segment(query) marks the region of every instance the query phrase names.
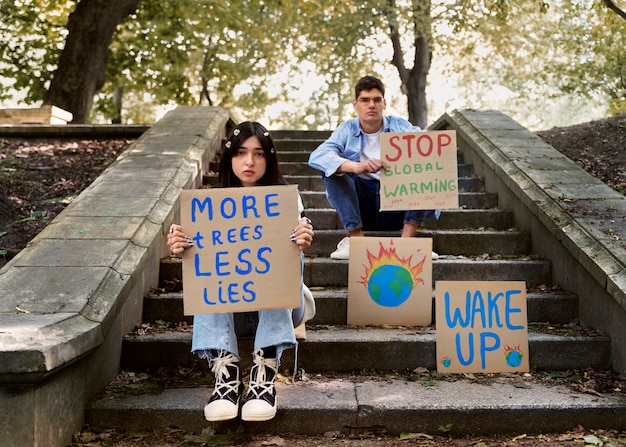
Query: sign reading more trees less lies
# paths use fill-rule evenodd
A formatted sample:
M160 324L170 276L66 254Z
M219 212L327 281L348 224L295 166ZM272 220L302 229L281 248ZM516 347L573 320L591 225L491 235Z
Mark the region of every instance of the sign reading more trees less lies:
M255 311L267 309L296 308L300 306L301 268L300 251L289 237L298 220L298 198L297 185L255 187L184 190L180 194L182 230L194 241L194 246L185 250L182 261L184 286L183 291L184 315Z
M381 158L388 168L380 174L380 211L401 210L420 210L458 208L458 180L456 132L452 130L444 131L416 132L384 132L380 134Z

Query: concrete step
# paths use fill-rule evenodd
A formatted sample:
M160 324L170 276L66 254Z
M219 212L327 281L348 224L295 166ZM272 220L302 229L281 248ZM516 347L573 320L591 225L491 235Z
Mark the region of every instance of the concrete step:
M365 327L338 325L314 327L307 329L307 339L299 342L297 367L310 373L351 372L364 370L409 371L419 367L433 371L437 369L435 328L431 326L407 328ZM553 333L533 332L533 326L529 324L529 359L531 370L560 371L580 368L583 358L585 367L601 370L610 369L611 340L602 335L587 335L583 333L571 335L560 335ZM206 362L190 352L192 334L190 330L180 332L174 329L143 334L129 334L124 338L121 365L122 370L143 371L153 368L173 368L192 367ZM251 356L242 354L252 352L253 340L249 337L239 337L242 367L251 366ZM294 350L287 350L281 360L282 367L294 372Z
M480 231L470 230L419 230L417 237L433 238L433 250L440 255L452 255L475 256L485 254L498 255L523 255L530 253L531 243L530 233L517 231L502 231L484 230ZM344 231L332 230L315 230L315 241L310 248L306 250L306 255L314 257L319 256L328 257L336 248L337 244L345 235ZM368 232L366 236L392 237L400 234L391 235L387 232Z
M529 322L534 323L568 324L575 322L577 318L577 295L561 291L527 291L527 317ZM316 302L316 315L311 324L345 324L347 320L347 306L348 292L346 288L314 288L312 292ZM173 302L173 296L165 296L174 294L166 294L162 297L172 306ZM178 294L180 298L180 312L171 316L182 316L182 296ZM144 310L153 305L144 300ZM435 318L434 290L433 293L433 322ZM155 295L154 298L146 297L145 300L153 299L158 302L159 298ZM161 311L155 310L154 315L160 315ZM172 319L174 323L178 319ZM163 305L158 305L163 309Z
M480 259L476 260L465 258L459 259L440 259L433 262L433 283L438 280L459 281L525 281L528 288L533 288L550 283L551 275L551 265L549 261L525 258L521 259L487 260ZM327 258L305 258L304 281L309 287L347 287L348 269L348 261L338 261Z
M431 230L473 229L508 230L512 229L513 225L513 210L487 209L447 209L441 211L440 217L437 221L429 219L424 222L422 229ZM318 208L314 209L307 209L304 214L312 220L315 231L324 230L342 229L338 216L335 210L331 208Z
M458 281L525 281L528 289L551 284L551 263L545 260L522 257L507 259L473 259L461 257L433 261L433 287L435 281L441 280ZM348 261L333 260L329 258L310 258L305 258L304 281L309 287L326 287L330 288L347 287L348 271ZM161 262L160 275L160 284L181 284L182 272L182 263L180 259L165 259Z
M305 214L314 221L316 236L314 246L306 252L304 278L316 297L317 315L308 325L307 339L299 342L297 364L294 349L283 353L282 373L297 371L304 380L294 382L287 379L277 381L278 413L275 419L260 424L243 423L238 419L228 423L212 424L220 433L243 426L246 432L321 434L333 431L344 432L353 428L377 427L392 434L407 432L440 434L443 426L453 435L473 434L563 432L577 426L626 429L626 397L620 392L608 391L602 395L577 392L564 384L552 385L532 379L543 371L610 370L611 340L604 335L577 327L577 296L563 292L550 291L552 262L530 256L530 235L514 230L512 211L497 209L497 194L486 194L483 181L473 176L473 167L459 162L460 209L443 210L439 221L426 221L417 236L433 237L435 250L444 256L433 263L433 284L439 280L519 280L527 282L530 374L437 375L435 326L421 328L346 326L348 261L334 261L327 257L343 235L336 213L328 206L320 173L307 165L308 154L331 132L272 131L282 160L282 170L289 182L299 185L307 209ZM144 321L151 324L125 337L122 348L121 369L138 373L188 370L213 380L206 361L191 353L192 318L182 316L181 260L166 258L161 262L160 284L176 292L161 294L151 293L144 298ZM138 387L93 401L87 407L84 423L93 426L139 432L171 426L198 433L208 426L202 411L213 389L211 382L200 385L192 382L184 388L166 388L157 393L141 392ZM251 367L252 340L249 335L239 338L243 368ZM372 372L370 376L359 375L363 370ZM206 176L209 185L215 176ZM168 326L181 322L175 329Z
M403 432L441 435L442 426L450 436L506 434L517 435L540 433L564 433L579 425L589 429L610 427L619 430L626 428L626 403L623 395L608 393L601 397L576 391L569 386L534 383L532 378L515 378L496 376L492 380L474 381L464 378L441 377L434 380L415 380L383 375L379 380L364 381L359 378L339 378L326 380L316 377L303 381L276 384L278 411L274 419L261 423L243 422L238 418L233 421L211 424L219 434L243 428L246 433L291 433L311 435L371 428L396 436ZM193 433L199 433L210 424L203 417L203 409L213 389L211 385L184 388L167 388L152 394L106 396L89 404L85 413L85 424L103 429L115 428L132 433L144 433L161 428L174 427Z
M536 292L528 291L527 296L527 316L529 322L538 323L565 324L574 322L577 317L577 299L575 295L560 291L546 292ZM178 292L160 293L152 292L144 297L143 314L143 321L154 326L159 321L170 323L177 323L183 321L190 325L194 322L192 316L183 316L183 304L182 293ZM347 308L348 292L346 288L329 289L320 288L312 290L316 303L316 317L310 322L317 325L324 324L332 325L347 324ZM433 293L433 322L435 319L434 291Z
M496 208L498 204L497 199L497 194L493 193L477 192L459 192L459 207L467 209L491 209ZM305 209L316 209L321 208L326 209L331 207L324 191L301 191L300 194L304 203Z

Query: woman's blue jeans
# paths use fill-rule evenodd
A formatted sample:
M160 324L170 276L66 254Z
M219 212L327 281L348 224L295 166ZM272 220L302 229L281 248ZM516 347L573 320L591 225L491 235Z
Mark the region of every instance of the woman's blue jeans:
M440 210L380 211L380 182L376 180L366 180L355 174L347 173L341 175L336 174L329 177L323 176L326 189L326 195L331 205L335 209L346 232L359 229L366 231L400 231L405 223L421 226L426 218L437 220L440 214Z
M280 361L281 355L284 350L297 345L294 329L302 320L304 312L304 294L301 286L300 291L300 308L294 309L264 310L258 311L258 322L255 333L254 346L254 352L267 347L276 346L277 360ZM223 313L221 314L199 314L194 316L194 323L191 350L202 358L211 359L211 351L228 351L240 359L235 328L234 313ZM303 285L302 278L304 255L300 253L301 269L300 284Z

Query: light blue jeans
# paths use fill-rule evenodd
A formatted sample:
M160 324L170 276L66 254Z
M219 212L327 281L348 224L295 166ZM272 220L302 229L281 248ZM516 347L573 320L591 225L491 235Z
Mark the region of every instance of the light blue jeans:
M426 218L438 220L441 210L380 211L380 181L364 179L355 174L347 173L340 175L323 176L326 190L326 195L331 205L335 209L346 232L361 228L365 231L400 231L405 223L421 226Z
M304 295L302 286L303 282L303 268L304 256L301 252L300 256L301 268L300 307L296 309L262 310L258 312L258 322L255 333L254 346L254 352L266 347L275 346L277 355L276 357L279 365L282 352L286 349L293 347L297 344L293 328L300 324L304 315ZM230 352L240 359L235 328L234 313L223 313L221 314L199 314L194 316L192 343L191 351L203 358L212 359L211 350Z

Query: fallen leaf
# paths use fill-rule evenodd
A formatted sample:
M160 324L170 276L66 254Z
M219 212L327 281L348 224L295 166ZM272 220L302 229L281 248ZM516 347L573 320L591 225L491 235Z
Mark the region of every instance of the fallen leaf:
M264 446L276 446L281 447L285 446L285 440L277 436L273 437L268 440L263 441L261 445Z
M433 439L433 436L429 435L425 433L411 433L403 432L399 435L401 440L414 439Z

